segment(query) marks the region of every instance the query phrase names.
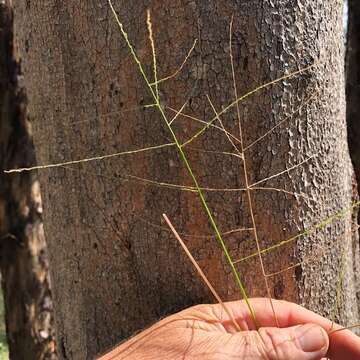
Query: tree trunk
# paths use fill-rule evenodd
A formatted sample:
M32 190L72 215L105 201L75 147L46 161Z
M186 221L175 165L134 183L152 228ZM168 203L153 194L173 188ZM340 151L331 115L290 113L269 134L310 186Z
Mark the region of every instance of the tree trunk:
M0 146L0 248L1 254L0 261L5 307L5 317L10 360L56 359L55 340L47 255L42 219L42 208L39 184L36 173L25 173L10 177L3 174L4 169L22 166L31 166L35 164L35 159L31 133L31 126L26 111L27 103L25 90L22 79L20 60L16 57L13 40L13 15L10 1L6 1L0 4Z
M233 258L238 259L256 252L253 227L255 223L261 249L310 229L352 204L352 173L346 138L342 30L342 9L339 3L304 0L301 7L286 1L229 1L225 2L143 1L113 2L149 77L152 71L152 56L146 26L146 8L151 9L160 78L172 74L182 63L194 39L198 39L195 49L177 76L160 84L161 105L170 119L174 114L169 108L179 109L188 98L184 112L204 120L215 116L205 96L209 95L218 111L234 100L229 52L229 23L234 13L232 44L237 91L240 95L260 85L315 63L315 67L261 90L240 103L241 135L234 106L222 116L224 126L247 147L276 125L274 130L244 152L249 185L258 183L257 190L241 191L246 185L243 160L227 154L234 149L223 132L211 127L189 145L183 148L211 208ZM174 146L168 146L156 150L43 169L40 174L45 210L45 230L48 238L60 354L62 359L89 359L165 315L196 303L212 301L212 297L199 279L173 237L160 218L165 212L174 223L212 283L224 299L240 298L228 266L209 225L196 192L164 185L164 183L194 186ZM173 141L156 108L144 106L154 102L123 39L106 1L70 1L40 0L36 2L16 1L16 27L24 60L24 68L38 161L42 165L60 163L149 147ZM268 278L272 296L298 302L347 324L358 322L357 285L358 243L352 229L352 213L348 210L334 220L262 256L266 273L274 273L300 262L300 266ZM267 294L258 256L237 265L250 296L263 296ZM182 144L203 125L180 115L172 126ZM251 216L249 193L255 221Z
M346 85L347 107L347 112L348 132L350 152L354 167L357 180L359 181L360 177L360 111L359 103L360 99L360 19L360 3L355 0L349 0L348 2L349 12L347 40L346 63Z

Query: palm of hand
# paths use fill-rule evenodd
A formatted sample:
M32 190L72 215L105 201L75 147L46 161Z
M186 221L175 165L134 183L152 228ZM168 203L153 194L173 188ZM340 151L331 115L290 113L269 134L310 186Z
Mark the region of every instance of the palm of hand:
M360 341L357 337L347 330L336 332L330 335L330 349L328 332L335 327L330 321L316 314L297 305L282 301L273 301L278 323L280 328L275 327L276 322L268 299L251 299L251 303L262 327L257 332L245 302L235 302L225 303L230 315L219 305L199 305L188 309L164 319L99 359L99 360L122 359L153 360L157 359L172 360L184 359L211 360L249 359L256 360L287 360L291 359L302 360L319 360L326 356L334 360L340 360L360 359ZM237 324L243 331L237 331Z

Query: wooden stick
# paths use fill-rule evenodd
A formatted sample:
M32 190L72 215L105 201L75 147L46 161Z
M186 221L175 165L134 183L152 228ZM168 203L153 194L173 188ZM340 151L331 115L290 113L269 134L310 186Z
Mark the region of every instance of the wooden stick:
M163 214L164 219L176 238L178 240L186 254L191 261L194 266L202 279L213 295L217 301L222 307L233 323L237 331L241 331L242 330L239 325L236 321L233 315L222 300L200 267L185 244L176 230L168 218L166 214Z

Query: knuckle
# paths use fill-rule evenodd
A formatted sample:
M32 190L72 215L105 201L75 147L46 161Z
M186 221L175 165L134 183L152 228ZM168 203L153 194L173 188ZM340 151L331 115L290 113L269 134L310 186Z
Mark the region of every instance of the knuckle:
M289 359L290 354L294 354L294 350L297 351L294 347L294 339L286 332L280 330L282 329L272 328L270 332L268 328L260 328L258 333L262 347L263 355L264 359L270 360L274 360Z

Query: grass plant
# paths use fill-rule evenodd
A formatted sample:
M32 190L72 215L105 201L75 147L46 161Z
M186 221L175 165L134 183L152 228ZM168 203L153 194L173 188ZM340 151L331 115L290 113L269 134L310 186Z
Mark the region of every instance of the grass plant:
M264 284L276 320L276 314L271 301L271 294L268 278L289 270L312 259L307 259L274 273L267 273L264 265L262 256L277 249L324 228L334 222L339 221L360 205L360 201L354 203L346 209L335 210L333 215L295 235L291 237L277 242L273 245L266 248L261 248L258 236L258 231L253 206L253 191L267 191L282 192L289 195L303 197L309 200L306 194L297 193L274 187L261 186L265 182L295 170L318 155L312 155L292 167L250 184L247 164L248 158L248 150L271 134L275 130L296 116L317 94L313 93L291 115L280 122L249 144L244 143L239 104L246 99L262 90L280 83L286 80L300 75L317 66L316 63L258 86L243 95L239 96L235 78L235 71L232 44L232 33L233 19L230 23L229 36L229 55L232 77L233 100L221 109L217 109L208 94L207 99L214 113L213 117L208 120L200 119L185 112L187 101L178 109L163 104L160 100L160 85L174 78L183 70L185 64L198 43L196 39L179 68L170 75L160 78L157 63L156 40L154 36L150 11L148 11L146 21L152 57L152 74L146 74L145 69L137 54L121 21L113 6L112 1L108 0L110 8L124 40L135 64L145 83L146 88L152 99L152 103L141 107L145 109L156 109L171 138L171 142L155 145L150 147L134 149L108 154L57 163L40 165L28 168L10 169L7 173L49 169L59 167L64 167L70 170L76 170L75 166L89 162L100 161L118 157L123 157L145 152L155 151L171 147L176 149L192 181L191 185L176 184L138 177L130 174L123 174L120 180L132 181L147 186L163 187L179 191L186 191L196 193L214 233L202 237L216 239L232 272L241 297L246 303L254 322L258 326L255 313L240 274L235 265L258 256ZM241 159L245 182L245 186L241 188L214 188L201 186L197 177L193 170L187 150L221 154L225 156L233 156ZM243 192L248 202L251 221L251 226L247 228L231 229L221 232L207 200L207 192ZM241 231L251 232L256 243L256 252L238 259L232 258L223 237ZM193 142L211 128L225 135L234 151L212 151L193 147ZM194 236L190 234L179 234L165 214L165 220L171 231L177 239L199 274L216 299L224 308L228 312L222 300L203 272L190 252L181 237ZM179 140L172 126L180 115L200 125L200 129L183 142ZM227 130L222 117L228 112L235 109L237 116L238 133L234 134ZM343 272L341 271L338 288L341 288ZM336 303L341 302L339 290L336 296ZM167 110L173 112L173 117L167 116ZM116 113L101 114L104 118ZM138 108L124 110L121 112L132 111ZM88 174L96 176L105 176L101 174ZM234 325L238 326L234 319Z

